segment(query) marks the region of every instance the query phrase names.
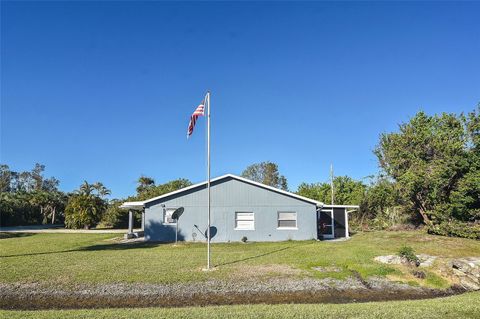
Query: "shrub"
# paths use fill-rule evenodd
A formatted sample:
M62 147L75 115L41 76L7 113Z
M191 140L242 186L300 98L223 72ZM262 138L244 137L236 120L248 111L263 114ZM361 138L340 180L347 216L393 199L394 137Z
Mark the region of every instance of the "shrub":
M438 235L453 237L459 237L480 240L480 224L468 223L461 222L457 221L450 221L441 223L428 226L428 233Z
M71 196L65 210L65 224L66 228L71 228L75 229L79 228L83 228L87 229L97 224L101 218L106 209L106 202L101 198L94 195L76 194Z
M128 228L128 210L123 210L119 208L123 201L119 200L113 200L109 203L108 207L103 215L99 224L103 227L122 228Z
M405 246L401 247L398 254L399 254L399 256L404 258L411 263L413 263L417 265L418 266L420 262L418 258L415 253L414 249L412 247L408 246Z

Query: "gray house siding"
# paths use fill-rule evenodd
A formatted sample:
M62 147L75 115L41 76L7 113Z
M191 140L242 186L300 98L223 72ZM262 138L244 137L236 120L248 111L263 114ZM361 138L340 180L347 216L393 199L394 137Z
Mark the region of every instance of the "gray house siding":
M211 183L211 224L212 242L240 241L244 235L250 241L308 240L317 238L316 204L251 184L230 177ZM175 225L164 224L164 213L162 205L167 209L172 208L184 207L184 212L179 221L178 227L179 231L179 240L194 241L206 241L205 235L207 224L207 215L206 186L202 185L192 189L150 202L145 205L145 240L170 242L175 240ZM254 230L235 230L235 212L254 212ZM297 212L297 229L277 229L278 223L277 215L278 211Z

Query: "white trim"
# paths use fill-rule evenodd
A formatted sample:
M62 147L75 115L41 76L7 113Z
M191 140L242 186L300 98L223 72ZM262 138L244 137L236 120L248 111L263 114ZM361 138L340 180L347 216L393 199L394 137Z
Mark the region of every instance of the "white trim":
M322 208L322 209L325 208L329 209L332 208L350 208L357 209L361 206L357 205L332 205L324 204Z
M255 214L254 212L246 211L235 211L234 214L234 224L236 227L238 219L237 218L237 214L241 213L248 214L252 214L252 219L247 221L252 221L253 223L253 227L251 228L242 228L234 227L234 230L238 230L241 231L245 230L246 231L250 231L255 230Z
M293 230L298 229L298 215L296 211L277 211L277 229L281 229L279 230L285 229L289 229ZM280 219L280 213L291 213L295 214L295 227L287 226L283 227L279 226L279 222L282 221L291 221L294 219Z
M136 201L132 202L125 202L118 208L125 209L143 209L144 207L144 203L140 201Z
M277 192L278 193L286 195L320 206L320 207L325 205L321 202L308 198L286 191L270 186L260 183L238 176L231 174L227 174L210 180L210 184L211 183L227 178L231 178L260 187ZM143 207L148 203L154 201L186 191L202 186L207 184L206 180L205 182L198 183L175 191L159 196L144 201L132 202L127 202L123 203L121 207L128 207L128 205L138 205Z
M345 238L349 238L350 237L349 234L349 229L348 216L348 212L345 208L344 212L345 224Z
M329 208L331 209L321 209L320 212L326 212L330 213L332 223L330 226L332 230L331 234L321 234L323 238L327 239L331 239L335 238L335 224L334 213L333 208Z

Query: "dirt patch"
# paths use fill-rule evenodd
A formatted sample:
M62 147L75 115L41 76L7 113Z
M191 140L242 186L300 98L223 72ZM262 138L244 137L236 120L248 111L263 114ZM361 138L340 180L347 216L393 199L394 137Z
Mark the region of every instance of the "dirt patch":
M302 278L298 279L276 278L262 281L244 280L234 282L228 281L209 281L201 283L166 285L148 284L115 284L88 286L79 286L70 288L46 287L36 284L0 284L0 309L59 309L82 308L131 307L145 307L150 306L173 307L217 305L246 304L265 303L269 304L288 303L340 303L430 298L445 296L460 293L454 289L440 290L416 287L391 282L382 278L372 278L365 280L351 277L346 280Z
M318 266L316 267L312 267L313 270L318 271L323 273L334 272L341 272L343 269L341 267L331 266Z

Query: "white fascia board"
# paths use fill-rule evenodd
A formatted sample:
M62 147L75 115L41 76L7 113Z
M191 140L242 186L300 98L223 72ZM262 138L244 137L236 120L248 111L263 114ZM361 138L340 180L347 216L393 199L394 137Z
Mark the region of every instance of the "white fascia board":
M323 203L312 199L308 198L286 191L270 186L260 183L238 176L231 174L227 174L222 176L211 179L211 183L230 177L231 178L251 184L283 194L289 196L308 202L315 204L320 207L325 205ZM136 202L144 205L150 202L158 200L167 197L192 189L202 186L207 184L206 180L205 182L198 183L175 191L159 196L146 200L142 202Z
M125 202L118 208L125 209L143 209L144 207L144 202L142 201L136 201L132 202Z
M361 207L358 205L331 205L325 204L324 203L323 208L347 208L358 209Z

